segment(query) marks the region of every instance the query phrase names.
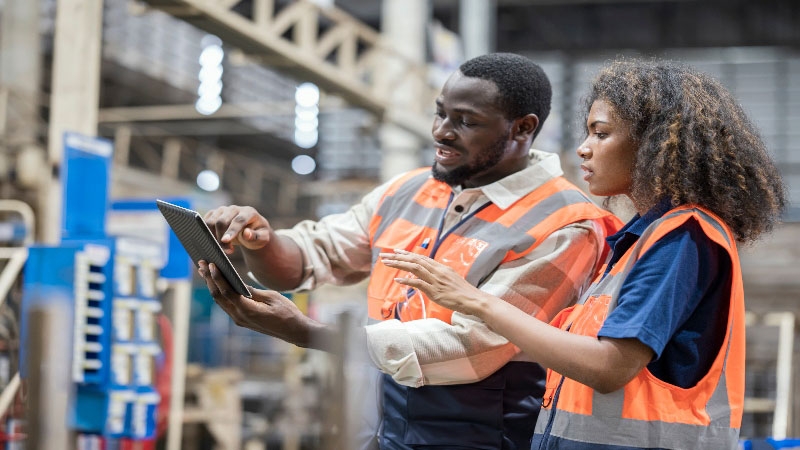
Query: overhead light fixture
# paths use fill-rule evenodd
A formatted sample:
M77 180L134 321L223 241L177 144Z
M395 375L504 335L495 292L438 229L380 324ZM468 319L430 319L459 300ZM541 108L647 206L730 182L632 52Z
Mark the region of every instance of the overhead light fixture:
M292 168L294 172L300 175L307 175L313 172L316 167L316 163L314 159L310 156L306 155L297 155L292 161Z
M212 170L207 169L200 172L196 178L196 182L199 188L205 191L210 192L214 192L218 190L220 186L220 177L216 172Z
M295 95L296 104L295 111L295 128L294 141L297 146L307 149L315 146L318 142L318 121L320 93L319 89L314 83L306 82L299 85L296 90Z
M201 42L203 49L199 57L200 69L198 76L200 83L198 90L198 98L195 104L196 110L201 114L206 115L210 115L216 112L222 106L222 100L221 95L223 87L222 77L223 73L223 63L225 53L222 47L222 41L214 35L206 35Z

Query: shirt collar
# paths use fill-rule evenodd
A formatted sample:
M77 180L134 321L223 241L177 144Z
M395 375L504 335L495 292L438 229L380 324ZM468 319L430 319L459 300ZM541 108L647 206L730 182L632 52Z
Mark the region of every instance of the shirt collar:
M661 217L673 207L669 198L664 198L643 215L637 214L615 234L606 238L609 245L613 250L615 245L623 236L627 235L634 236L638 239L649 225L650 226L655 220Z
M487 185L471 189L479 190L493 203L502 209L506 209L523 197L553 178L563 175L558 154L531 149L529 155L529 163L528 167Z

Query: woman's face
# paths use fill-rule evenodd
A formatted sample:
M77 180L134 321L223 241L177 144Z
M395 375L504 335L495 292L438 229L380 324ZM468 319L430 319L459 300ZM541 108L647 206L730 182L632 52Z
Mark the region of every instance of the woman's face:
M583 179L588 182L590 193L599 196L630 195L632 182L632 174L637 146L630 135L628 125L618 118L611 105L602 99L595 100L590 109L587 120L587 137L577 150L578 156L582 158Z

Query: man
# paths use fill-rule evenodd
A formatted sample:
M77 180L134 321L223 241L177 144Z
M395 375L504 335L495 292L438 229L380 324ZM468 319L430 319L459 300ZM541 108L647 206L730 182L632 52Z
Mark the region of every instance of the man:
M432 132L436 150L434 166L406 173L370 192L346 213L326 217L317 222L304 221L290 230L273 231L267 220L250 207L227 206L210 211L204 218L227 251L241 246L248 267L263 284L277 290L312 289L322 283L352 284L369 277L368 306L371 323L365 327L365 344L371 360L382 373L383 422L379 438L382 449L438 448L527 449L543 393L544 370L480 321L439 307L417 292L400 287L393 279L401 274L379 262L378 253L399 248L428 255L450 266L471 283L546 321L576 300L602 261L605 236L619 224L615 218L590 202L578 189L563 179L557 156L529 149L550 111L551 86L542 69L526 58L511 54L489 54L467 61L448 79L437 100ZM324 348L330 328L305 316L277 292L253 289L253 300L235 295L214 268L201 263L200 269L216 301L238 324L305 347Z

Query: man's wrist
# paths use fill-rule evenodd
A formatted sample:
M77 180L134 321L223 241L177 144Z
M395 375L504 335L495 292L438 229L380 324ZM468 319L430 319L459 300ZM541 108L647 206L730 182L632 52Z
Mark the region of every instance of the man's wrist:
M337 329L333 326L316 321L305 316L305 322L303 330L295 343L298 347L327 351L334 351L339 339L339 334Z
M306 317L307 322L304 327L302 335L298 337L294 343L299 347L312 349L341 354L348 352L352 352L365 351L367 346L366 342L367 340L365 331L363 327L356 326L348 327L349 333L345 333L336 325L322 323ZM350 342L352 340L356 342Z

